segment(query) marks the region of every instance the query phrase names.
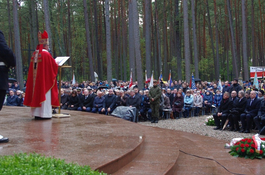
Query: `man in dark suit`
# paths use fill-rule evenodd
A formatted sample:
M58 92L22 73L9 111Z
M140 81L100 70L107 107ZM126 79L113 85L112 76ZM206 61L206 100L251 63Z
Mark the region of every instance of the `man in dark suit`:
M238 94L238 98L237 99L233 101L233 107L230 112L229 116L229 120L231 125L231 127L230 131L239 131L239 125L238 121L240 120L240 116L244 111L247 103L247 99L246 99L244 91L240 90Z
M109 89L108 93L109 94L105 96L105 100L103 104L102 113L105 113L105 115L111 114L115 108L116 106L116 99L117 99L115 94L114 93L113 89Z
M67 109L68 107L68 102L69 98L68 94L65 93L65 90L61 89L61 104L60 102L61 109Z
M169 96L170 104L172 106L173 106L173 102L176 96L177 96L177 91L178 93L177 89L174 89L172 94Z
M3 34L1 30L0 31L0 111L2 108L2 106L5 98L6 92L8 89L8 72L10 67L15 67L16 63L16 60L14 55L12 51L7 45ZM5 137L0 136L0 143L4 142L8 142L10 140L7 138L3 138Z
M222 94L224 94L226 92L230 92L230 88L229 83L227 80L225 83L225 86L223 87Z
M80 105L77 110L80 111L85 111L90 112L92 109L93 99L92 99L93 97L94 96L90 96L88 90L84 90L84 96L83 94L80 98ZM92 101L92 104L91 102Z
M135 95L135 91L131 90L130 92L130 96L129 97L126 101L126 106L135 107L136 107L138 111L140 107L140 102L138 97Z
M226 91L223 95L223 98L218 109L218 112L217 113L213 115L216 127L216 128L213 129L215 130L222 129L228 117L229 112L233 106L233 101L229 98L230 94L227 92ZM221 126L220 124L220 120L222 120Z
M242 133L250 133L250 126L252 122L253 118L253 117L257 116L258 111L260 107L260 100L256 97L256 93L255 91L251 91L250 95L250 99L247 102L246 108L244 112L244 113L241 114L240 117L242 125L242 129L239 131Z
M236 91L238 93L241 89L242 91L242 87L238 84L238 79L234 79L233 83L230 87L229 91L231 94L232 91Z
M261 101L260 107L258 113L256 117L253 118L255 119L253 119L259 131L260 136L261 135L264 135L265 133L265 95L264 95L262 100Z
M7 101L6 105L9 106L18 106L18 99L13 90L12 89L9 93L9 96L7 97Z

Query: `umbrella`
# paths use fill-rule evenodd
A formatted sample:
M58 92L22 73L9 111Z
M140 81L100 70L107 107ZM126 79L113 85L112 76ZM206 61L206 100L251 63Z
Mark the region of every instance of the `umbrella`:
M117 81L117 79L113 78L112 81Z
M17 80L13 78L8 78L8 82L12 83L17 82Z

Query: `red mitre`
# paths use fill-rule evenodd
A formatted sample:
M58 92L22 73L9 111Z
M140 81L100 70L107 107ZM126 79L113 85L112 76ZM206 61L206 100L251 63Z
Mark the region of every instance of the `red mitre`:
M39 30L38 34L39 46L38 44L37 51L38 49L40 54L41 53L43 48L43 44L49 44L48 35L48 34L44 29L44 31L42 34Z

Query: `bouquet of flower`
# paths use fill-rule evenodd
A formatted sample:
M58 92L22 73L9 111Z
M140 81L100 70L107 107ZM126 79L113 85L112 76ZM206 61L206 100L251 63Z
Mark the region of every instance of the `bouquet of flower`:
M215 126L215 124L213 116L208 116L207 118L206 116L205 124L209 126Z
M233 156L237 157L241 157L253 159L256 158L260 159L265 156L265 145L264 143L260 143L259 149L257 149L257 143L254 142L256 141L251 138L246 138L236 142L232 147L231 145L231 151L229 153Z

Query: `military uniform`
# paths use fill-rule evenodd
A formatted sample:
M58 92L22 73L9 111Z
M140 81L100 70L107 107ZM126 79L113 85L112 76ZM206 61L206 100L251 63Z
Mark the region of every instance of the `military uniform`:
M149 93L150 101L150 105L152 112L152 120L153 124L155 121L156 123L158 122L159 112L160 104L161 90L158 86L154 86L150 89ZM154 101L151 100L154 99Z

